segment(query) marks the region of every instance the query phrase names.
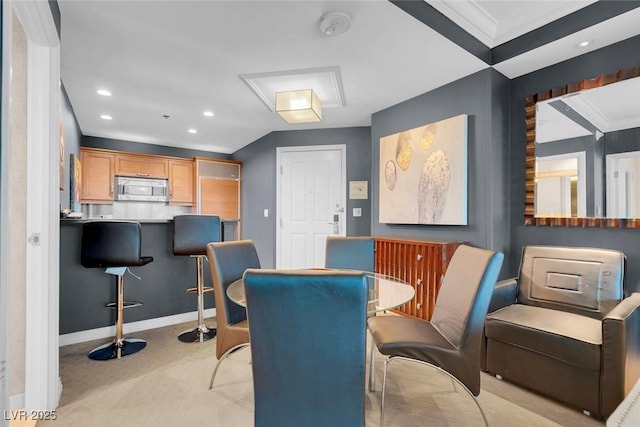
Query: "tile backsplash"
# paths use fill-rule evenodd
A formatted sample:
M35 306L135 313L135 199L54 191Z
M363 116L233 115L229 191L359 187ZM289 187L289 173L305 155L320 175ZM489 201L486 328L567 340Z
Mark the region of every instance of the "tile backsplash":
M116 201L112 204L105 205L99 204L82 204L83 217L86 219L116 219L139 220L152 219L156 220L171 219L176 215L192 213L192 207L184 206L171 206L167 203L126 201L120 202Z

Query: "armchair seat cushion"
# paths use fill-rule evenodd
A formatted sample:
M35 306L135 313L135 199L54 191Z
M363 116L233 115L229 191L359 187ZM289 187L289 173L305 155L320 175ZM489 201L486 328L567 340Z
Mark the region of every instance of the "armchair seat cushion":
M493 340L512 345L553 358L576 367L588 370L599 371L601 366L602 322L597 319L558 310L520 304L515 304L490 313L487 317L485 325L485 332L487 339Z

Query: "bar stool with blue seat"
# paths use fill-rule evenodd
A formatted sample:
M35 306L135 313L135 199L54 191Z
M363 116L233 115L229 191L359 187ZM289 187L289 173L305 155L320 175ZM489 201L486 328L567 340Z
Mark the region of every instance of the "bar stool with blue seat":
M220 217L212 215L187 214L174 216L173 225L173 255L190 256L196 259L196 286L187 289L187 293L197 293L198 325L194 328L181 333L178 337L180 341L188 343L208 341L216 336L216 329L206 326L204 319L204 294L213 291L213 287L204 286L204 262L207 258L207 244L211 242L221 242L221 232Z
M83 224L81 243L81 264L88 268L105 268L107 273L116 275L117 295L117 302L106 304L108 308L116 309L116 333L114 341L100 346L90 351L88 357L94 360L105 360L116 359L133 354L143 349L146 345L145 340L123 337L123 317L124 309L140 306L141 302L124 302L124 281L123 276L129 267L137 267L145 265L153 261L153 257L141 257L142 232L140 223L129 221L92 221Z

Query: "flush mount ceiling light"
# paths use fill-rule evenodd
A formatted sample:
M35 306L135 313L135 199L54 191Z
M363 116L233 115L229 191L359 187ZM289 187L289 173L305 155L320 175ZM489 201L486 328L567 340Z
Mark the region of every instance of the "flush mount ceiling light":
M340 34L346 32L350 27L351 23L351 19L349 15L343 12L329 12L320 17L319 27L322 32L327 35L332 36Z
M238 75L254 92L271 112L276 112L275 102L276 98L275 94L279 92L294 91L305 88L312 88L321 102L322 109L346 107L346 102L343 90L339 67L334 66L314 68L290 70Z
M276 93L275 111L286 121L291 124L318 122L322 120L322 108L318 97L312 89L307 89L303 90L298 90L279 92Z

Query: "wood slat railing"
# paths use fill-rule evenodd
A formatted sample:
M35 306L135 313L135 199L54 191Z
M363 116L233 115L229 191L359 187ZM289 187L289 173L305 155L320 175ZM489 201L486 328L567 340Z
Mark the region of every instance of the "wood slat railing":
M416 292L415 297L409 302L393 311L405 315L427 320L431 318L441 283L442 277L455 250L462 242L438 242L383 238L375 238L375 272L385 274L405 281L413 286Z

